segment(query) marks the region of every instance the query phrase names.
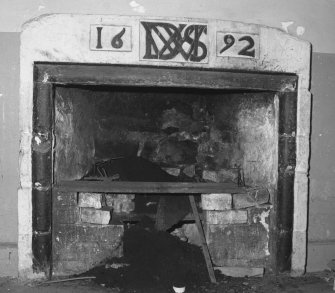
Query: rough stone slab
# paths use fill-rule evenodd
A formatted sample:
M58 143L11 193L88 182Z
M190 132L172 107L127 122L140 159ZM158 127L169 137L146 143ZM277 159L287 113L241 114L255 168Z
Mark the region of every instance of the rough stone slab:
M233 194L233 198L232 200L234 209L241 209L254 206L259 206L259 205L267 203L269 201L270 197L269 191L265 188L261 188L263 189L258 189L249 191L248 193L240 194Z
M232 195L227 193L213 193L211 194L201 194L201 201L202 209L205 210L230 210L232 207Z
M113 208L113 212L118 213L128 213L132 212L135 208L135 202L132 200L135 198L135 194L107 194L105 195L106 201L106 205Z
M296 141L296 169L295 167L296 172L308 172L309 166L310 145L310 138L307 136L297 136Z
M201 245L201 240L198 229L195 223L189 223L191 224L186 224L182 225L181 229L183 230L185 236L186 236L188 243L196 245L200 247Z
M218 171L204 170L202 175L202 179L207 180L212 182L221 183L228 182L230 181L237 182L238 178L238 169L221 169Z
M100 210L92 208L81 208L81 213L80 218L81 216L81 221L85 223L89 223L96 224L105 225L109 224L109 222L111 218L110 211Z
M55 264L53 264L53 274L59 276L66 276L76 274L78 273L87 271L89 269L87 265L83 261L77 260L64 260L61 262L55 262Z
M203 211L205 222L208 224L217 225L238 224L247 223L248 221L248 214L246 210L240 210L236 211L234 210L220 211L215 211L205 210Z
M91 208L100 209L102 206L101 202L102 200L102 194L100 193L79 193L78 200L78 206L84 208Z
M54 149L55 154L54 167L54 177L57 182L65 178L68 180L76 180L80 178L89 171L94 162L95 147L94 142L95 126L93 122L93 112L90 105L91 96L81 90L72 88L67 89L59 87L55 90L54 105L55 116L54 133L56 142ZM80 99L74 98L79 91L80 93ZM73 109L71 110L63 110L65 109Z
M265 228L265 229L269 231L269 218L270 212L273 206L269 204L267 205L263 205L259 207L251 207L247 208L248 214L248 223L253 224L251 223L256 223L260 222Z
M176 166L181 165L188 164L196 162L196 158L198 146L196 142L189 140L178 140L176 137L169 136L160 142L158 147L155 152L152 153L151 157L154 162L172 166Z
M111 240L120 238L123 235L124 229L123 225L99 225L87 223L81 223L79 224L75 224L61 225L61 224L54 226L53 232L54 236L55 242L64 242L68 243L77 242L88 242L97 241L102 243L105 242L110 242Z
M67 208L54 208L53 211L53 224L72 224L76 223L80 221L80 208L76 206L70 206Z
M77 193L75 192L60 192L58 191L53 193L53 206L57 208L62 208L70 206L77 206Z
M54 189L52 196L52 217L53 225L64 224L72 224L80 222L80 209L77 204L77 192L61 192Z
M292 242L293 250L292 248L291 263L291 276L295 276L294 277L303 275L305 272L305 258L307 251L307 241L306 232L304 231L293 231Z
M302 90L299 92L300 96L298 97L297 112L297 136L302 136L309 137L310 133L310 129L311 119L310 120L311 112L311 108L312 100L311 93L307 90Z
M190 116L179 111L175 108L165 110L162 114L162 118L161 116L162 124L161 129L163 130L170 129L174 129L177 131L182 132L191 133L200 128L201 128L201 123L198 121L194 121Z
M195 175L195 165L188 165L190 166L186 166L183 170L183 172L186 176L190 177L194 177Z
M81 223L83 224L71 225L57 225L54 227L53 256L53 270L55 275L66 275L83 272L88 270L107 258L112 257L121 257L123 254L123 250L122 239L124 231L123 225L101 225Z
M264 269L263 267L259 268L239 267L214 267L214 270L218 270L222 274L233 277L242 277L240 278L247 277L262 277L264 274Z
M204 170L202 175L202 179L214 182L218 182L218 177L217 172L214 171Z
M165 172L173 176L177 176L176 177L180 175L180 169L178 168L162 168Z
M129 213L133 211L134 211L135 207L135 202L131 201L115 201L113 207L113 212L118 213Z
M105 194L105 200L106 206L111 207L113 207L114 203L115 199L116 201L117 195L115 194Z
M132 200L135 198L135 194L117 194L117 198L123 201L127 201Z
M300 205L299 209L295 210L294 213L293 230L296 231L306 231L307 229L307 225L308 217L307 219L308 199L308 177L306 173L295 172L294 185L294 206L299 205Z

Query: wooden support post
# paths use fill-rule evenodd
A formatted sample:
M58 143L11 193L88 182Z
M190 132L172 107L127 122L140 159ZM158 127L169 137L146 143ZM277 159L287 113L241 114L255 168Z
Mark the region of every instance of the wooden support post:
M203 228L196 205L195 200L193 195L189 195L189 198L192 209L193 215L195 219L196 225L200 236L202 248L205 259L208 272L210 279L211 283L216 283L216 279L210 256L209 251L205 237Z

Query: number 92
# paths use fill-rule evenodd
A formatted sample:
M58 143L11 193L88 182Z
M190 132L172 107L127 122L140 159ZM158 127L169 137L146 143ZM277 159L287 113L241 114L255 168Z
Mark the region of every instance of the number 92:
M237 54L240 55L246 56L255 57L255 51L254 47L255 43L252 37L247 35L245 36L243 36L236 41L241 42L247 42L247 44L240 50L239 50ZM230 34L226 34L223 39L225 46L220 50L220 54L221 54L226 51L230 48L235 44L236 40L234 36Z

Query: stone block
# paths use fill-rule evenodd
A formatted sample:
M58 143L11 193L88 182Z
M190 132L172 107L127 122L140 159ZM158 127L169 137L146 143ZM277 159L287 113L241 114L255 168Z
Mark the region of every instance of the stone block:
M265 267L268 265L269 249L269 235L267 230L261 223L257 222L257 223L241 225L214 225L206 224L204 225L206 237L212 261L215 266L228 266L251 267Z
M218 182L218 175L216 171L214 171L204 170L202 175L202 179L214 182Z
M233 194L233 198L232 200L234 209L241 209L250 207L254 206L258 206L262 204L268 203L269 199L270 199L270 195L268 190L264 188L260 189L257 189L248 191L247 193L239 194Z
M132 212L135 208L135 202L131 201L121 201L115 200L113 204L113 212L118 213L128 213Z
M218 225L236 224L240 224L247 223L248 221L248 214L246 210L242 210L234 211L236 210L218 211L205 210L203 211L204 217L204 219L207 224Z
M291 275L294 276L302 276L305 272L306 259L305 259L307 252L307 235L306 231L293 231L292 241L292 245L291 266Z
M111 207L113 207L114 203L114 201L117 197L117 194L105 194L105 200L106 206Z
M52 217L53 225L64 224L72 224L76 223L80 221L80 209L77 204L77 192L59 192L55 191L52 196L53 201L52 204Z
M301 89L299 92L298 98L297 109L297 136L302 136L309 137L310 133L310 125L311 121L310 117L311 113L311 106L312 100L311 93L306 89Z
M297 136L296 139L296 166L295 170L298 172L307 172L309 168L310 145L310 141L309 137L303 136Z
M102 194L100 193L79 193L78 200L78 206L84 208L90 208L101 209L102 205Z
M188 243L196 245L200 247L202 242L201 241L201 240L198 229L195 223L191 223L189 224L185 224L181 227L187 239Z
M162 115L162 119L161 117L162 122L161 129L163 130L172 129L176 130L173 132L180 131L178 130L183 131L191 132L192 123L194 123L194 122L190 116L183 113L179 111L175 108L171 108L173 109L168 109L163 112Z
M100 210L93 208L81 208L81 212L80 215L81 221L85 223L89 223L96 224L105 225L109 224L111 217L110 211L106 210Z
M79 259L80 253L78 249L77 244L79 242L64 242L56 241L53 245L53 250L56 252L62 251L60 252L62 253L55 253L53 257L53 262L71 261L75 261Z
M123 238L124 229L123 225L101 225L81 223L76 225L58 225L54 227L53 256L53 264L55 276L56 275L80 273L88 270L107 258L116 257L122 257L123 253L122 236Z
M129 201L135 199L135 194L117 194L117 198L123 201Z
M205 180L218 183L229 182L234 181L232 182L237 182L238 180L238 173L239 173L238 169L234 168L230 168L232 169L221 169L217 171L205 170L203 171L202 178Z
M57 208L62 208L70 206L77 206L77 193L75 192L59 192L59 191L53 193L53 206Z
M307 227L308 218L308 178L306 173L295 172L294 185L294 205L295 207L294 212L294 216L293 229L296 231L306 231Z
M127 202L123 202L121 205L121 212L124 213L129 213L135 210L135 202L133 201L129 201Z
M230 210L232 207L232 195L227 193L212 193L210 194L202 194L201 197L201 205L203 210Z
M187 176L192 178L193 177L195 176L195 165L188 165L190 166L186 166L183 170L183 173Z
M135 198L135 194L107 194L105 195L106 201L106 205L113 208L113 212L118 213L128 213L132 212L135 208L135 202L132 200Z
M63 244L68 243L77 242L79 239L79 232L78 228L79 226L75 224L66 224L68 225L62 224L58 224L56 223L53 227L53 240L54 238L53 244L65 245Z
M80 260L64 260L61 262L57 262L53 263L53 275L60 276L66 276L80 273L84 272L88 270L88 268L87 264Z
M124 229L123 225L99 225L88 223L83 223L76 225L76 231L78 238L77 242L92 242L97 241L100 243L114 243L114 240L119 239L122 237Z
M196 162L196 158L198 151L198 144L190 140L186 140L180 141L176 138L172 137L168 137L168 139L161 141L155 151L151 156L151 160L157 163L161 163L174 166L182 164L192 164Z
M66 209L63 205L63 208L59 208L53 209L53 223L62 224L72 224L76 223L80 221L80 208L76 206L70 206L67 208Z
M162 168L165 172L171 175L176 177L180 175L180 169L178 168Z
M272 207L272 205L268 204L267 205L263 205L258 207L251 207L247 208L248 214L248 223L253 224L251 223L256 223L261 222L266 229L269 230L269 217Z

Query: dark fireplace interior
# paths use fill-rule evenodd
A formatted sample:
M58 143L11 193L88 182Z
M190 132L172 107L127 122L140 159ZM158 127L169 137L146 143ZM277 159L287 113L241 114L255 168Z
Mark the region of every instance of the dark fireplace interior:
M79 179L99 170L92 171L93 165L110 160L118 160L133 157L141 158L145 161L151 162L159 166L178 181L191 181L200 182L213 174L209 171L221 171L220 175L224 181L243 181L247 185L261 185L272 186L276 184L275 157L278 137L277 130L275 94L270 92L236 92L210 90L167 88L77 87L57 87L55 95L55 119L56 150L54 181ZM125 169L116 180L133 181L170 181L165 178L154 178L157 174L126 173ZM135 162L133 168L137 168Z
M55 183L67 180L100 180L144 182L203 182L228 183L238 186L259 187L257 198L234 201L235 207L229 208L246 214L237 214L237 218L228 223L217 222L204 228L212 241L210 248L215 265L270 267L269 216L277 182L278 102L275 93L263 91L231 91L184 88L70 86L56 86L55 91L55 125L54 178ZM191 243L200 245L186 195L143 194L129 193L73 193L71 208L61 209L57 206L53 218L55 235L53 258L54 274L66 274L87 270L105 258L122 255L122 225L137 222L143 215L153 219L157 230L166 231ZM54 201L64 205L64 198L71 199L71 193L62 197L58 194ZM72 229L75 236L64 237L64 233ZM200 209L202 204L199 193L196 198ZM90 230L90 237L81 230Z

